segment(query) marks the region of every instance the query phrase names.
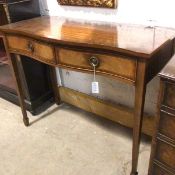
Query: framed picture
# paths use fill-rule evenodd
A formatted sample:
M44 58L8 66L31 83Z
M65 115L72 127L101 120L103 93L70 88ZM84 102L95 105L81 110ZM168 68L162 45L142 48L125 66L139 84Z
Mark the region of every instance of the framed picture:
M116 8L117 4L116 6L116 1L118 0L57 0L60 5L76 6L92 7L110 8Z

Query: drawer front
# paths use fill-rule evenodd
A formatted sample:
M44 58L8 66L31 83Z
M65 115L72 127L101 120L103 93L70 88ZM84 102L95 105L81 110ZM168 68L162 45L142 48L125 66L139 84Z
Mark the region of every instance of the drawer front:
M168 172L161 168L155 165L153 167L153 173L150 175L174 175L172 173Z
M171 114L168 114L164 112L161 112L160 116L159 131L160 133L174 140L175 142L175 115Z
M166 166L171 168L175 170L175 146L171 145L159 140L157 140L157 144L156 157L157 160L166 165Z
M89 59L92 57L94 57L98 59L99 61L99 65L96 69L96 71L97 73L106 74L131 81L131 82L135 82L136 74L137 61L136 60L123 57L106 55L107 54L97 54L86 52L76 51L65 49L58 49L60 48L56 49L56 50L58 57L58 64L63 66L72 68L73 69L89 71L93 71L93 67L90 64Z
M163 100L163 104L167 106L175 109L175 84L173 84L166 82L165 85L164 93Z
M29 38L13 36L7 36L7 39L8 45L11 51L18 52L25 55L30 56L45 62L45 61L51 63L56 63L55 58L54 49L51 45L41 42L35 41Z

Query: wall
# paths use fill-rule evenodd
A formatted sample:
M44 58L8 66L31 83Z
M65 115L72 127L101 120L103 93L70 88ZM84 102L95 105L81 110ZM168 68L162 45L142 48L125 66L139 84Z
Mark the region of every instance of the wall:
M172 20L174 9L174 0L137 0L118 0L118 9L104 9L77 7L62 6L58 5L57 0L40 0L40 5L41 11L43 15L60 16L64 16L70 18L77 18L86 19L92 21L103 21L127 23L134 23L147 25L160 26L175 27L175 20ZM97 76L100 86L100 92L98 97L104 99L117 103L124 104L130 107L132 107L134 103L134 88L128 85L128 87L122 83L115 80L106 78L101 76ZM70 71L62 70L57 69L59 83L61 78L61 83L65 86L91 95L91 82L93 79L92 75ZM151 114L155 114L156 110L156 104L159 86L159 80L157 76L149 83L146 96L145 111Z
M155 24L161 25L175 27L175 20L171 20L174 15L174 7L175 3L174 0L122 0L118 0L118 8L113 10L109 9L86 8L77 7L73 7L67 6L68 7L58 5L57 1L55 0L40 0L40 5L42 12L42 14L45 14L55 16L65 16L71 18L79 18L93 20L101 20L118 22L131 23L148 24L149 20L153 20Z

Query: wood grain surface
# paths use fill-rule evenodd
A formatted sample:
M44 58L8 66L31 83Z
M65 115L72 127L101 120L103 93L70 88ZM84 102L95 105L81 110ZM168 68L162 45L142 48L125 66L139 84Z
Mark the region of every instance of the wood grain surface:
M102 100L80 92L63 87L59 87L58 90L60 92L60 96L62 101L82 109L89 112L94 113L98 115L116 122L124 126L131 128L133 128L133 109L126 107L122 105L119 105ZM144 114L142 132L147 135L152 136L153 134L155 121L155 117L147 114Z
M115 78L116 77L122 79L126 79L126 81L131 81L129 82L134 83L136 80L137 59L136 60L126 57L111 55L99 54L91 52L79 51L64 49L57 48L56 50L58 57L58 64L66 68L71 68L76 70L80 69L80 71L84 71L93 72L94 68L90 64L89 58L94 57L98 59L99 63L98 67L96 69L96 73L98 74L107 75L111 76Z
M18 22L0 27L0 31L6 33L19 33L22 35L33 37L55 43L60 44L65 44L71 46L75 46L93 48L93 49L97 48L101 50L103 49L107 51L116 51L123 54L128 54L132 56L136 56L144 58L150 58L152 54L162 47L164 43L171 39L175 36L175 30L168 30L164 28L151 28L146 26L138 25L127 24L111 23L103 22L103 23L77 20L70 20L65 18L45 16L43 17L35 18L30 20Z

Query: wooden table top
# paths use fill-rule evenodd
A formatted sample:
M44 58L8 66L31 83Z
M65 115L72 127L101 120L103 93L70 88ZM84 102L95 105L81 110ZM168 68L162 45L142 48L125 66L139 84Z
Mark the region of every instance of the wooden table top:
M55 42L58 44L65 44L95 48L106 49L114 51L123 52L130 54L134 56L140 56L146 58L148 58L167 41L172 39L175 35L175 30L157 27L152 27L140 25L125 24L113 23L97 22L93 22L81 20L72 20L65 18L44 16L28 20L6 25L0 27L0 32L8 33L19 34L27 36L32 36L39 39L47 40L47 42Z

